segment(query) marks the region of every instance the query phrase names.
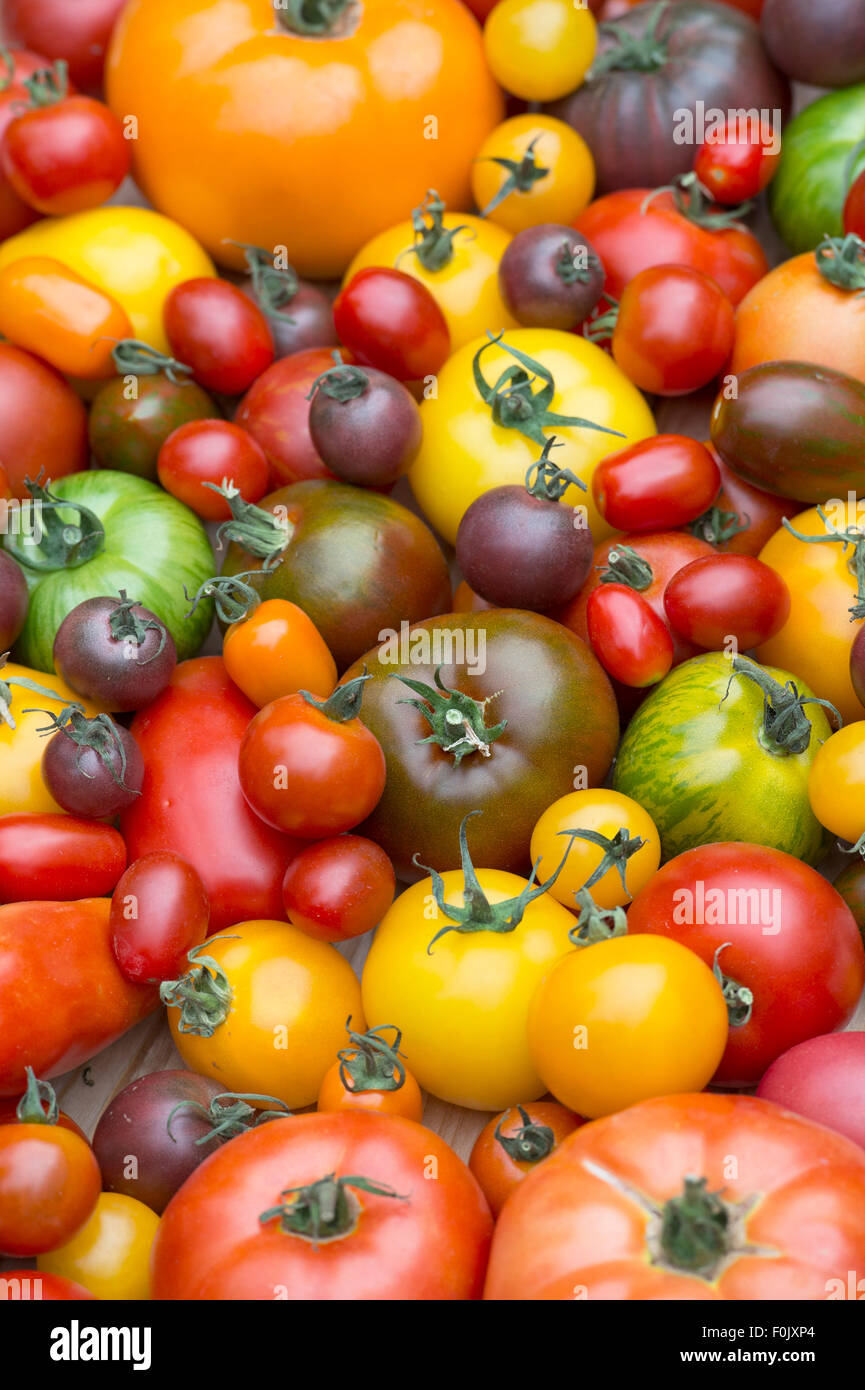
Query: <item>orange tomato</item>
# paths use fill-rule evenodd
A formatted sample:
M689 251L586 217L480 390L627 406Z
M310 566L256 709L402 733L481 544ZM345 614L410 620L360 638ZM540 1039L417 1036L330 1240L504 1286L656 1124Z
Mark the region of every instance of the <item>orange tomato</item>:
M132 326L124 309L109 295L58 261L48 257L28 256L11 262L0 270L0 334L19 347L33 352L64 374L84 379L106 378L115 374L111 353L116 341L133 336Z
M325 1074L320 1088L317 1105L319 1111L357 1110L362 1109L376 1114L396 1115L420 1123L423 1115L423 1096L417 1081L401 1060L399 1049L401 1034L399 1029L385 1024L361 1034L352 1032L348 1026L349 1045L338 1053L336 1061ZM384 1034L395 1035L390 1043Z
M288 600L272 599L261 602L248 617L231 625L224 638L223 659L230 677L249 699L260 708L283 696L305 689L324 700L333 692L337 681L337 668L329 649L313 623L303 610Z
M555 1101L533 1101L514 1106L492 1118L478 1136L469 1159L469 1167L481 1187L493 1213L497 1217L509 1195L538 1164L551 1155L561 1142L577 1129L585 1121Z

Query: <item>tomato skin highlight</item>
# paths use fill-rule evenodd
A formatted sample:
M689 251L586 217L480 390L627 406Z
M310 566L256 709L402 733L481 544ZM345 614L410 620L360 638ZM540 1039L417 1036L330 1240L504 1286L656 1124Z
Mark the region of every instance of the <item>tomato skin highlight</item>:
M7 903L42 899L67 900L103 896L113 891L126 866L127 852L122 836L112 827L87 819L48 813L21 812L0 816L0 901Z
M586 612L588 635L594 651L609 675L627 685L641 687L654 684L665 676L672 666L674 654L672 637L666 625L639 593L624 585L606 584L598 587L589 596Z
M116 371L111 355L115 341L131 336L132 326L125 312L114 299L52 258L32 256L12 262L0 270L0 330L8 340L39 355L58 371L87 380L95 380L115 375Z

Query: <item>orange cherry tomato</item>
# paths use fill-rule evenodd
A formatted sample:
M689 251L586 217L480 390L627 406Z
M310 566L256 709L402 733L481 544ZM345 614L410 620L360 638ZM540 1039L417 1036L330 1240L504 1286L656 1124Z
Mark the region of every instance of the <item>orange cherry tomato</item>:
M479 1134L469 1158L469 1167L481 1187L493 1213L497 1217L509 1195L538 1164L548 1157L561 1142L583 1124L584 1120L557 1102L540 1100L516 1105L493 1117Z
M64 1243L86 1222L94 1208L101 1189L101 1175L94 1153L80 1135L60 1125L14 1123L0 1126L0 1254L28 1257L49 1251Z
M132 325L123 308L109 295L58 261L48 257L28 256L11 262L0 271L0 333L17 346L32 351L64 374L88 380L104 378L116 374L111 354L116 341L133 335Z
M423 1097L416 1079L406 1068L399 1050L401 1031L393 1025L380 1025L362 1034L351 1032L349 1019L347 1026L349 1045L337 1054L337 1060L324 1076L319 1093L317 1107L319 1111L355 1110L361 1109L378 1114L396 1115L420 1123L423 1112ZM385 1035L394 1034L390 1042Z
M230 677L249 699L260 708L281 697L294 694L304 689L325 700L336 687L337 670L333 657L314 624L302 609L288 600L272 599L261 602L246 618L231 624L224 638L223 659Z

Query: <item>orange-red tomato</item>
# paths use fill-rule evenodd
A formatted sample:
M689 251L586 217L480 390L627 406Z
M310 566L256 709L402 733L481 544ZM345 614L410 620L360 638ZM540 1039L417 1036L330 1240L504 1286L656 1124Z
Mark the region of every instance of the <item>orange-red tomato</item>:
M511 1192L572 1133L585 1121L557 1102L540 1100L514 1106L492 1118L478 1136L469 1159L469 1166L481 1187L493 1213L497 1217Z
M0 1125L0 1254L29 1257L46 1252L65 1242L90 1216L101 1190L101 1174L93 1152L80 1135L61 1125L29 1124Z
M402 1033L394 1026L379 1026L361 1034L351 1033L349 1020L349 1045L339 1052L337 1060L324 1076L319 1093L317 1107L319 1111L361 1110L381 1115L396 1115L420 1123L423 1113L423 1097L417 1081L405 1066L399 1048Z

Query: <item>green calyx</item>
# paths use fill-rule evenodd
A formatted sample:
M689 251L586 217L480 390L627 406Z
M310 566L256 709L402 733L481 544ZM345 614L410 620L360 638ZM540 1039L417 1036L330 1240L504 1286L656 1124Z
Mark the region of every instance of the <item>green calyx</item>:
M261 601L260 595L254 587L244 581L256 576L262 571L246 571L230 576L216 576L207 580L201 585L192 600L184 584L184 595L192 605L184 616L189 617L204 599L213 598L218 620L228 625L245 620Z
M645 212L653 200L665 193L671 193L676 210L692 224L709 231L719 231L742 227L742 221L753 209L754 203L750 200L733 207L719 210L712 200L711 193L699 181L695 172L688 172L677 176L670 185L666 185L652 191L643 201L641 212Z
M598 314L583 325L582 336L590 342L603 342L613 337L618 320L620 308L619 301L610 296L605 294L604 298L609 306L605 312Z
M100 519L88 507L58 497L41 484L42 471L36 481L26 476L25 483L32 497L22 504L22 513L28 521L20 527L20 533L6 538L5 547L12 556L27 568L44 571L77 568L100 554L104 548L105 532ZM66 520L59 514L66 513Z
M135 664L148 664L163 652L167 639L167 630L163 624L155 618L143 618L135 614L134 608L140 605L134 600L128 600L125 589L119 589L119 602L109 615L109 628L112 639L139 647L143 645L148 631L156 631L159 635L159 643L156 650L143 661Z
M287 519L281 520L272 513L244 500L236 486L230 480L224 480L221 485L205 482L204 486L226 499L232 514L230 519L221 523L217 531L217 540L220 547L228 540L235 543L248 553L265 561L262 570L267 573L276 565L289 543L291 536L291 529Z
M457 767L465 756L476 752L485 758L491 756L491 744L503 734L507 726L507 719L493 726L486 726L484 712L486 707L497 695L492 695L480 702L458 690L447 688L441 678L438 666L433 674L437 690L425 683L392 672L392 677L399 680L421 698L415 699L404 699L397 702L413 706L426 719L431 728L431 733L417 742L424 744L436 743L444 752L452 753Z
M233 991L223 968L212 956L198 954L214 941L239 939L235 937L218 936L191 948L186 954L192 968L176 980L161 982L159 992L161 1002L170 1008L179 1008L178 1031L209 1038L229 1015L233 998Z
M319 700L310 692L302 689L298 692L304 700L333 722L340 723L348 722L358 717L361 709L364 685L371 677L364 668L363 674L338 686L326 700Z
M718 947L713 958L713 973L722 990L728 1013L729 1025L734 1028L741 1027L749 1022L753 1010L754 996L750 989L722 972L719 962L720 954L733 943L727 942Z
M842 530L832 525L821 506L817 511L828 532L822 536L810 536L798 532L787 518L782 519L783 527L798 540L807 544L840 544L845 554L848 546L852 546L852 553L848 560L848 568L855 578L857 590L855 603L849 608L850 622L865 618L865 531L855 526L849 526Z
M352 14L358 7L355 0L280 0L275 6L276 15L283 27L295 34L305 37L318 38L346 36L353 31L348 22Z
M624 911L619 905L608 910L597 905L587 887L583 887L574 894L579 911L578 920L568 933L571 944L578 948L589 946L627 934L627 919Z
M68 73L68 63L63 59L58 59L53 65L37 71L22 83L28 94L29 100L28 109L36 109L54 105L66 98L69 94Z
M396 266L405 255L415 255L420 263L427 271L436 272L446 267L453 260L455 238L461 232L469 232L468 224L449 229L444 226L443 217L446 207L435 190L428 190L424 202L412 210L413 244L397 256Z
M502 332L495 335L488 332L488 341L479 348L474 357L472 367L475 386L482 400L491 407L494 423L504 428L516 430L542 447L548 443L544 428L570 426L590 429L624 438L621 433L579 417L560 415L550 410L555 391L555 383L551 372L544 364L504 342ZM481 367L481 358L488 349L499 344L515 359L516 365L505 368L492 386L485 380ZM537 393L532 388L536 381L543 383Z
M597 57L586 77L586 82L595 81L609 72L624 71L653 72L663 67L667 60L667 38L659 38L657 32L660 21L668 6L667 0L662 0L654 8L642 33L638 35L612 22L602 23L598 30L600 36L614 39L614 44Z
M706 1178L685 1177L683 1192L665 1203L662 1210L660 1229L660 1245L666 1264L709 1280L722 1264L731 1247L730 1232L730 1212L718 1193L708 1192Z
M501 1131L508 1112L503 1115L494 1132L495 1139L514 1162L537 1163L549 1156L555 1145L554 1131L548 1126L534 1122L522 1105L517 1105L521 1123L517 1131L506 1135Z
M600 584L612 583L621 584L640 592L649 588L653 580L651 565L630 546L619 544L609 551L605 565L596 567L600 570Z
M575 246L565 239L561 246L559 258L555 266L555 272L560 281L567 286L577 283L587 284L591 276L602 268L600 259L594 251L582 245Z
M737 513L722 510L714 504L688 525L686 529L695 536L715 546L725 543L741 532L747 530L751 520L746 514L743 519Z
M3 70L0 79L0 92L6 91L12 85L15 80L15 62L12 54L8 48L4 45L0 45L0 64Z
M40 685L25 677L11 677L7 680L2 679L2 671L6 664L10 653L8 651L0 656L0 719L13 731L17 726L14 718L11 713L12 687L26 689L44 698L48 698L62 703L65 698L54 691Z
M195 1147L202 1146L213 1141L224 1142L273 1119L291 1117L291 1112L284 1102L274 1097L252 1093L239 1093L227 1092L214 1096L208 1108L196 1101L188 1100L179 1102L168 1115L166 1129L173 1142L177 1142L171 1130L173 1119L179 1112L192 1113L210 1124L210 1130L195 1140ZM248 1102L260 1102L271 1108L265 1109L259 1108Z
M570 486L575 485L584 491L588 491L585 482L570 470L557 467L549 457L551 449L560 446L563 442L552 435L545 443L541 456L526 471L525 486L529 495L545 501L558 502Z
M44 710L25 710L24 713L43 713L50 721L48 725L36 731L42 736L63 735L77 746L76 765L83 776L92 780L93 774L86 771L82 764L83 753L88 749L94 752L116 785L139 796L141 791L126 786L127 757L117 724L106 712L88 718L81 704L74 702L67 705L57 714ZM52 698L57 698L56 693L52 693ZM119 761L119 771L116 765Z
M613 837L608 837L599 832L580 828L559 831L560 835L569 837L568 851L576 838L597 845L602 851L602 857L596 868L582 886L583 889L589 889L599 882L610 869L616 869L623 889L627 892L626 874L628 860L645 846L646 842L641 836L631 836L627 828L622 826Z
M846 846L836 841L838 849L847 854L857 854L865 860L865 834L864 832L852 846Z
M283 1190L279 1196L286 1200L260 1214L259 1220L263 1225L278 1219L282 1233L301 1237L315 1245L347 1236L356 1228L360 1212L360 1206L351 1189L395 1200L407 1201L409 1196L399 1194L392 1187L358 1175L339 1176L332 1173L312 1183Z
M402 1036L401 1030L394 1025L379 1025L363 1033L352 1032L350 1028L351 1020L350 1016L346 1024L350 1045L337 1053L340 1079L345 1090L353 1094L374 1091L397 1091L405 1084L406 1071L399 1048ZM394 1034L390 1042L385 1036L386 1032Z
M760 734L760 742L767 751L780 756L803 753L808 749L811 738L811 724L804 711L804 705L815 704L824 707L835 717L839 729L844 721L835 706L826 700L800 695L792 679L784 685L774 679L764 667L747 657L737 656L732 659L732 673L722 703L727 697L732 682L737 675L753 681L763 693L763 724Z
M311 400L318 391L341 403L345 403L362 395L369 389L369 377L362 367L343 363L341 352L335 348L331 354L335 365L319 375L313 382L306 399Z
M274 254L259 246L229 239L224 239L230 244L243 250L255 298L265 315L269 317L279 317L281 322L293 323L292 319L282 312L295 296L299 288L299 279L293 267L287 263L284 267L277 267Z
M846 292L855 292L856 299L865 295L865 242L853 232L843 237L825 237L815 249L815 261L818 272L830 284Z
M186 384L186 379L192 376L192 368L169 355L163 354L145 342L135 339L124 339L117 342L112 352L112 360L119 375L151 376L161 373L175 385Z
M59 1106L54 1088L48 1082L37 1080L32 1067L26 1066L25 1071L27 1082L26 1089L16 1107L16 1117L20 1123L56 1125L59 1115Z
M480 214L482 218L486 217L514 192L523 193L530 192L534 185L549 175L550 169L539 164L533 149L542 135L538 134L530 142L521 158L516 160L498 156L491 156L476 162L493 162L505 171L507 176L497 192Z

